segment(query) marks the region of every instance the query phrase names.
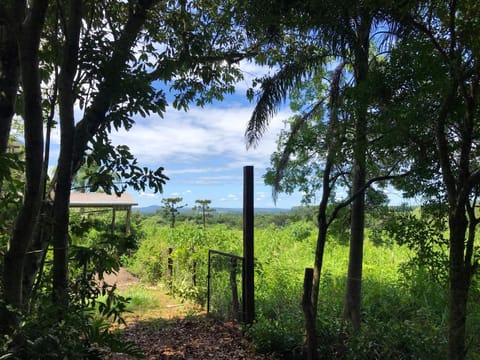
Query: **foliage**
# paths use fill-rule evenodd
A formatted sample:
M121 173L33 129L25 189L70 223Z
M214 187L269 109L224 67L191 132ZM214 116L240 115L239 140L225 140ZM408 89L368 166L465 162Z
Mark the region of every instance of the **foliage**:
M11 337L5 337L0 343L0 347L6 355L2 359L71 359L103 359L101 350L107 348L113 351L122 352L137 357L142 357L140 350L132 343L120 338L119 335L110 331L111 323L95 315L93 311L84 309L73 305L69 309L67 317L60 323L57 319L57 309L45 300L40 311L25 319L20 329ZM23 339L19 343L18 339Z
M169 218L171 222L171 227L174 228L175 226L175 222L180 209L188 205L186 204L180 204L183 200L184 199L180 197L177 197L173 198L163 198L162 200L163 208L163 212L166 218Z
M4 248L5 245L8 239L8 235L12 230L15 217L18 213L21 204L25 183L22 175L24 170L25 164L20 154L14 153L7 153L5 154L0 154L0 248Z
M393 214L391 218L385 223L385 230L398 244L407 246L414 254L410 260L403 265L403 271L406 276L414 276L419 271L425 270L439 283L446 283L448 276L448 257L447 253L448 241L445 234L446 226L445 214L438 211L433 212L427 207L423 207L419 215L411 213L403 213Z
M427 359L433 357L442 357L445 352L447 335L448 294L442 282L436 282L427 267L417 267L415 271L406 273L402 271L417 253L407 245L394 242L376 243L366 239L364 258L364 298L362 310L364 318L363 331L357 335L348 333L341 322L342 304L345 282L344 276L348 261L348 249L332 235L327 245L323 267L317 324L318 351L326 357L342 359ZM253 340L258 351L284 353L289 356L296 356L302 352L304 328L300 305L304 268L311 266L316 235L314 222L292 221L286 226L280 227L273 225L255 231L255 267L256 321L246 329ZM176 294L183 294L205 304L207 250L211 249L241 255L241 232L218 224L209 227L207 231L187 221L173 230L166 225L159 226L147 216L143 221L146 238L141 242L138 250L129 261L130 269L141 269L147 280L151 262L160 264L166 270L166 257L161 255L162 248L174 247L173 257L174 263L173 288ZM232 305L232 300L228 261L224 259L212 268L213 291L211 300L212 311L228 316ZM409 212L404 208L400 208L395 212L390 208L396 217L417 215L419 211ZM192 260L197 261L197 286L192 288ZM158 272L153 282L167 284L166 272ZM479 345L477 340L472 340L471 353L475 354ZM474 337L475 326L473 322L469 326L469 334ZM478 314L478 306L472 304L470 314ZM478 296L478 290L471 294L472 299ZM426 227L433 225L425 222ZM195 252L189 251L194 246Z
M93 217L87 213L78 212L73 214L71 219L72 241L70 265L71 278L68 308L61 322L58 317L58 305L52 303L49 293L51 271L51 266L47 265L35 300L29 313L24 316L22 326L12 336L4 338L1 344L4 350L11 358L52 359L101 359L104 350L126 353L136 357L143 357L141 352L132 342L127 342L111 331L112 323L124 323L123 314L126 310L129 299L118 294L115 286L102 281L104 274L118 271L120 264L120 255L133 249L128 247L123 250L116 244L123 237L119 234L111 234L109 227L108 217ZM132 230L133 234L138 235L137 227L133 225ZM52 258L49 253L46 260Z
M89 189L120 193L128 186L136 190L150 188L160 192L167 179L161 167L149 169L139 164L126 145L114 146L109 137L112 132L131 129L138 116L163 115L167 106L187 110L191 104L201 106L234 91L234 83L243 76L236 65L243 58L251 56L252 42L239 24L233 22L234 8L230 1L163 2L156 0L123 1L107 0L100 5L89 1L35 1L24 2L7 1L0 5L2 38L0 46L1 84L2 103L0 109L3 128L9 128L13 115L18 114L23 118L26 159L26 186L25 197L16 222L16 228L11 234L5 256L5 300L18 309L31 299L22 299L22 294L30 294L30 283L21 278L35 279L39 267L24 260L34 238L36 248L46 248L49 242L54 245L54 291L59 300L67 301L68 201L72 180L83 163L96 169L88 174ZM60 152L55 174L47 192L54 211L40 214L44 195L44 178L49 161L49 149L44 149L44 120L47 120L48 134L56 118L60 124ZM2 312L1 332L12 330L16 322L8 312ZM14 167L4 154L1 144L0 166ZM1 171L0 183L10 171ZM2 222L1 227L9 228L10 224ZM46 145L51 142L47 134Z
M68 308L61 322L58 318L58 304L53 304L48 294L49 279L50 274L47 272L42 283L45 287L38 295L32 309L23 319L22 326L13 335L4 337L0 344L6 354L13 359L23 358L27 359L86 359L102 359L102 352L106 349L117 352L121 352L137 357L143 356L140 350L132 342L127 342L111 331L112 322L123 323L123 314L129 299L117 294L115 287L105 283L101 284L94 277L94 273L83 273L81 278L77 279L72 277L70 300ZM73 267L82 265L83 258L78 262L72 261ZM105 262L103 271L112 271ZM101 264L95 264L96 268L100 268ZM91 257L87 263L90 265Z

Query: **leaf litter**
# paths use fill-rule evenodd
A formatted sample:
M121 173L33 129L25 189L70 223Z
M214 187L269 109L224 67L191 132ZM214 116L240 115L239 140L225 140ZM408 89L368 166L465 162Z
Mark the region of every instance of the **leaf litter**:
M189 315L181 305L170 305L173 299L165 294L163 290L159 290L160 306L166 309L167 313L160 311L156 317L157 311L149 312L154 316L131 314L126 317L127 326L118 330L123 338L136 344L143 352L146 360L210 360L275 360L274 355L265 355L256 353L253 344L243 332L240 324L233 321L223 322L202 313L195 315ZM116 283L119 288L125 288L136 283L125 270L121 269L114 279L109 279L112 283ZM104 360L130 360L135 358L125 354L109 352L104 354ZM122 283L128 281L128 285Z

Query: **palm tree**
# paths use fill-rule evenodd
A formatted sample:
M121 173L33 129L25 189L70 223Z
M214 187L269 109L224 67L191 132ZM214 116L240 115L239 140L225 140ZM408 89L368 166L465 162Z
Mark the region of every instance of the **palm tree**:
M286 40L278 47L274 47L270 61L278 65L279 69L275 74L258 80L261 85L255 108L247 126L246 137L249 146L256 145L267 128L271 117L276 113L288 94L308 78L325 71L328 62L344 62L351 70L352 88L359 89L366 87L368 80L370 56L370 42L372 31L383 19L381 9L361 2L340 1L312 2L296 3L289 8L281 7L279 3L273 6L283 9L284 13L279 16L279 24L276 28L277 34L276 39L282 36ZM355 332L360 329L361 286L364 232L365 190L369 184L366 180L366 163L368 112L368 92L357 91L358 96L352 100L353 106L352 114L354 127L353 145L351 201L351 228L350 251L344 311L344 318L351 322ZM312 290L312 305L316 317L319 286L323 250L316 252ZM325 223L319 222L319 233L326 232ZM318 244L317 250L324 245ZM271 15L270 11L263 12ZM283 52L281 56L277 53Z

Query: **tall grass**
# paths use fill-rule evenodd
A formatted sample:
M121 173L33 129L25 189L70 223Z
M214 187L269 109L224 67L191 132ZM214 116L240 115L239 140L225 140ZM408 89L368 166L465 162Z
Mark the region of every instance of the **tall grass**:
M346 359L425 359L442 358L446 352L447 290L446 286L433 279L428 272L421 269L406 272L401 270L413 254L407 248L392 244L388 246L377 246L367 238L365 242L362 293L362 312L363 319L362 332L358 335L351 334L349 329L341 320L348 262L348 247L333 237L329 238L326 246L321 279L317 325L320 349L325 358ZM315 227L307 223L295 223L283 228L269 227L255 231L255 285L256 321L248 329L259 351L295 353L302 345L304 336L304 322L300 304L302 291L304 268L313 266L316 237ZM205 230L195 226L184 225L175 230L163 227L144 230L150 236L141 243L138 251L130 261L130 266L133 271L151 280L165 281L163 270L156 274L152 269L156 263L167 264L162 254L165 247L174 247L178 254L174 261L185 268L177 268L177 287L192 288L190 266L192 259L196 260L198 281L195 292L196 299L205 304L207 255L209 248L241 255L242 232L219 225L211 226ZM480 339L474 335L479 333L480 306L478 284L471 293L471 297L468 330L470 356L473 360L479 353ZM230 302L229 285L225 284L223 288L226 303Z

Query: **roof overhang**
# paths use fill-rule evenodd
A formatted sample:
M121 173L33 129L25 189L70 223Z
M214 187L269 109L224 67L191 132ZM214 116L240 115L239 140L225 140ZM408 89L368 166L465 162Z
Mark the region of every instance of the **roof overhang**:
M130 208L133 206L137 206L138 204L129 193L124 193L120 196L113 194L110 195L105 193L86 193L72 192L70 196L70 207L75 208L114 208L118 209L125 208Z

